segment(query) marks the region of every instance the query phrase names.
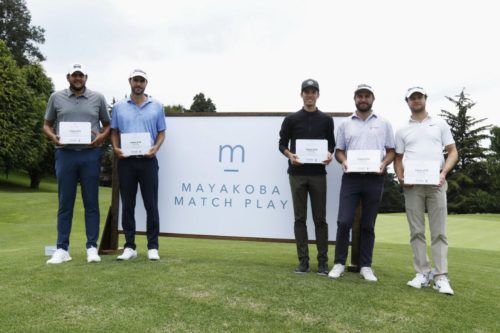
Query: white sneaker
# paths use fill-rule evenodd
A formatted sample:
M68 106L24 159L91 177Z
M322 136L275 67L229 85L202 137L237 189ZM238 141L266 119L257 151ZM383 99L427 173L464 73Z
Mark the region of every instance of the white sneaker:
M58 264L72 260L72 259L67 251L61 248L60 248L56 250L52 256L51 259L47 260L46 264Z
M407 285L412 287L415 288L419 289L423 287L428 287L429 285L429 281L427 277L423 274L419 273L417 273L415 277L415 278L410 281L407 282Z
M160 259L159 254L157 249L152 249L148 250L148 259L151 260L158 260Z
M345 265L339 264L335 264L330 272L329 271L328 277L333 278L331 279L336 279L340 277L344 274L345 269Z
M377 282L378 280L376 276L375 276L371 267L362 267L360 271L360 273L361 277L368 281L373 282Z
M442 276L435 280L435 282L433 288L439 291L439 293L451 295L454 295L454 292L450 285L449 281L446 276Z
M93 247L91 247L87 249L87 261L88 263L95 262L100 262L101 260L100 256L98 254L97 248Z
M117 260L129 260L137 257L137 251L130 248L126 247L121 255L117 257Z

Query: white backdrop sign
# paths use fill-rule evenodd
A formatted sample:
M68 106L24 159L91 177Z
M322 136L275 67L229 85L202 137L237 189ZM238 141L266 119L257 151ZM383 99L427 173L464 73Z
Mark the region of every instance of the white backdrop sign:
M279 131L284 117L280 116L235 116L185 117L167 117L166 139L157 156L159 161L159 198L160 232L170 234L280 239L294 239L293 216L293 207L287 171L287 160L278 150ZM329 225L329 240L335 241L340 183L342 172L338 163L334 160L327 168L328 191L327 196L327 221ZM146 215L139 192L136 210L137 231L146 232ZM315 239L311 210L309 206L307 222L310 240ZM334 117L335 128L346 118Z

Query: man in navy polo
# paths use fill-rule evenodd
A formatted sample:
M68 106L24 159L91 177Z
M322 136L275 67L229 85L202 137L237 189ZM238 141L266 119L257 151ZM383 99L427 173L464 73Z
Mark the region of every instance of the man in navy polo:
M98 191L101 160L101 151L99 147L109 134L109 124L110 120L106 101L103 95L86 88L87 72L81 64L73 64L66 77L70 88L55 92L51 95L47 104L43 129L44 134L56 145L55 158L55 165L58 187L59 207L57 217L57 249L47 264L58 264L72 260L68 251L74 205L78 181L80 184L85 210L85 221L87 241L87 262L98 262L102 259L98 256L97 243L99 232L99 210ZM91 144L60 144L60 127L63 122L79 123L90 123L91 133Z
M123 254L117 257L118 260L128 260L137 257L135 238L136 227L135 214L135 208L138 185L140 186L142 196L147 215L146 226L147 226L148 260L159 260L158 246L159 224L158 199L158 162L155 155L164 141L166 126L163 105L145 94L145 89L148 83L148 76L143 70L135 69L129 76L129 82L131 89L130 97L115 104L112 109L111 134L111 140L116 155L119 159L118 164L118 171L122 204L122 225L126 240ZM127 133L149 133L150 147L148 151L142 155L128 156L122 148L122 135Z
M358 203L361 199L362 209L360 227L360 274L365 280L374 282L378 281L371 268L375 236L374 231L374 226L383 191L385 168L393 161L395 154L395 146L392 126L385 120L373 113L372 106L375 98L372 87L363 83L355 88L354 97L356 112L339 126L337 134L337 148L335 154L335 158L342 166L344 173L342 179L339 202L339 207L334 265L333 269L329 272L329 277L335 279L343 275L348 252L349 237ZM354 172L354 167L350 168L348 161L349 154L355 150L375 152L377 170L366 172Z

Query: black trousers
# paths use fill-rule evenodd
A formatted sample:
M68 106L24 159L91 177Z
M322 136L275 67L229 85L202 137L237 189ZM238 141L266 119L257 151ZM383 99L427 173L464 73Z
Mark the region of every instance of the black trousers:
M290 184L293 202L295 223L294 221L294 230L297 249L298 260L309 259L308 240L308 236L306 223L307 217L307 199L309 194L311 203L312 213L315 229L317 252L317 258L319 263L326 264L328 260L327 254L328 250L328 226L326 222L326 195L327 191L326 180L326 175L307 176L297 175L289 175Z
M138 186L139 184L144 205L147 215L146 225L147 231L148 249L158 249L159 222L158 201L158 162L156 157L150 158L141 158L130 157L118 160L118 171L120 186L120 192L122 203L122 225L126 240L125 247L136 249L135 238L136 227L135 214L135 209Z
M342 178L337 226L335 256L334 263L339 263L345 265L348 253L349 239L350 232L352 227L358 202L361 200L362 204L362 209L360 225L360 267L371 267L375 236L374 227L383 192L384 179L383 175L373 174L345 173Z

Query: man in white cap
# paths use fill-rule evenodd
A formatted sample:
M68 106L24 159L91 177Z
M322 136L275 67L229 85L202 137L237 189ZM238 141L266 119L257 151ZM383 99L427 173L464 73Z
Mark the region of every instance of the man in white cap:
M354 91L354 99L356 110L353 115L339 126L337 134L335 158L342 166L344 172L340 191L334 266L328 275L335 280L344 274L348 251L350 233L353 223L357 206L360 201L362 205L360 225L360 275L367 281L376 282L377 278L371 269L375 237L374 227L384 188L384 175L386 168L394 159L394 136L392 127L389 122L373 112L372 106L375 99L373 87L366 84L359 84ZM350 165L348 158L352 161L356 161L355 152L360 160L365 162L358 166Z
M146 226L148 256L148 260L159 260L158 246L159 226L158 197L158 161L155 155L164 141L166 126L163 105L146 94L145 90L148 83L147 73L140 69L134 69L128 79L131 89L131 96L113 105L111 128L112 128L111 139L115 153L118 158L118 171L122 204L122 225L126 240L123 254L117 257L118 260L128 260L137 257L135 240L136 222L134 217L137 192L139 184L147 215ZM138 142L145 137L146 150L141 153L136 153L123 149L130 142Z
M101 162L101 153L100 146L108 135L110 130L109 125L110 119L105 98L102 94L86 88L87 72L82 64L73 64L70 68L66 77L70 88L53 93L50 97L47 105L43 129L44 133L56 145L55 158L56 162L55 166L58 186L59 207L57 217L57 228L58 232L57 249L47 264L59 264L71 260L68 250L77 185L80 182L85 211L85 221L87 241L87 262L97 262L101 261L97 251L97 242L99 234L99 210L98 191ZM89 138L90 143L77 144L86 140L79 141L75 137L71 140L61 137L61 127L77 126L69 129L74 132L81 131L78 124L85 125L89 128L81 133Z
M394 166L398 179L404 190L406 215L409 223L413 260L416 276L407 285L418 289L429 286L433 279L435 289L444 294L454 295L448 279L448 265L447 261L448 243L446 233L447 205L446 191L447 187L446 176L453 168L458 160L458 154L451 131L447 123L443 120L429 115L426 109L427 94L422 87L412 87L406 92L405 99L411 111L409 123L396 132L396 156ZM432 269L427 253L427 247L425 233L425 212L427 208L431 238L431 252L436 269ZM432 177L425 177L417 181L413 175L418 168L422 170L434 170L435 176L434 183L424 184ZM446 161L443 155L443 149L447 154ZM405 184L405 176L409 182Z

